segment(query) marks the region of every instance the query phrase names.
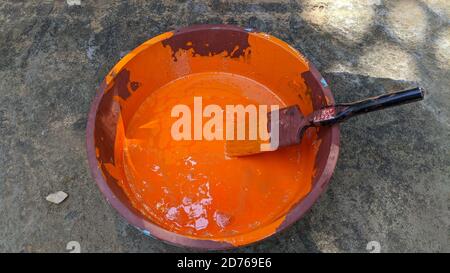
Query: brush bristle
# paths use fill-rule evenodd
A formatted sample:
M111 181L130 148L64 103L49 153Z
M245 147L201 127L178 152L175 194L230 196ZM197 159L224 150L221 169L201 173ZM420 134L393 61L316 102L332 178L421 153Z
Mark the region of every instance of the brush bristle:
M260 153L265 152L261 150L261 146L262 142L258 140L232 140L230 141L226 141L225 144L225 154L230 157L235 157L246 156Z

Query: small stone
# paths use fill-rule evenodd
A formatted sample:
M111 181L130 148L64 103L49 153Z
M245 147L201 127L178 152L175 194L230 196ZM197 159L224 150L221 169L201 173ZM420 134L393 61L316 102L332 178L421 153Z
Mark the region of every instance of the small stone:
M59 191L48 195L46 198L46 200L50 202L55 204L59 204L65 200L68 196L68 194L62 191Z
M66 1L69 7L70 6L80 6L81 4L81 0L66 0Z

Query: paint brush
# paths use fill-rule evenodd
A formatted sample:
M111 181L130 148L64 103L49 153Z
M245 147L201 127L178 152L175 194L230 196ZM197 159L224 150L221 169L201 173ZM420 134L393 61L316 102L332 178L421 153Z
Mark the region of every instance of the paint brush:
M325 107L306 116L304 116L297 105L291 106L274 111L268 113L267 124L268 131L270 132L270 138L271 148L267 149L260 145L265 143L259 140L227 140L225 143L225 154L230 157L246 156L279 149L278 148L299 144L306 129L312 127L332 126L354 116L403 104L418 101L424 99L424 89L419 87L415 88L386 94L350 103L339 104ZM274 133L277 128L278 134Z

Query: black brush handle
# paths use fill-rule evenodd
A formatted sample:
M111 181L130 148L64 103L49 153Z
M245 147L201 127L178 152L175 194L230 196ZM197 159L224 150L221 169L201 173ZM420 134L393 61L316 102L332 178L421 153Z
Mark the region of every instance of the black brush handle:
M344 121L349 118L357 115L379 110L385 109L390 107L418 101L424 99L424 89L419 87L406 90L382 95L351 103L341 104L325 108L315 112L312 116L312 122L313 126L323 126L332 125Z

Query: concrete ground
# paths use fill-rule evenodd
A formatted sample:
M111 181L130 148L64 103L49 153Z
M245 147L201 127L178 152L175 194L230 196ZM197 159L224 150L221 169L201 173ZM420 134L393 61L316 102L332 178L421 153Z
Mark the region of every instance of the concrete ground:
M189 1L126 1L92 0L24 1L0 1L0 252L67 252L66 246L69 241L79 241L82 252L181 252L190 250L171 246L143 235L124 221L106 202L91 177L87 165L85 146L85 128L87 113L96 88L111 67L127 52L154 35L183 26L202 23L227 23L256 28L283 39L305 54L320 70L330 85L337 100L343 102L419 84L429 91L423 102L356 118L342 126L340 157L329 188L307 215L288 230L268 240L234 251L251 252L365 252L369 241L379 241L381 252L450 252L449 233L450 157L450 2L446 0L311 0L303 1L273 0L255 1L233 0ZM45 201L48 194L61 189L70 195L60 206Z

